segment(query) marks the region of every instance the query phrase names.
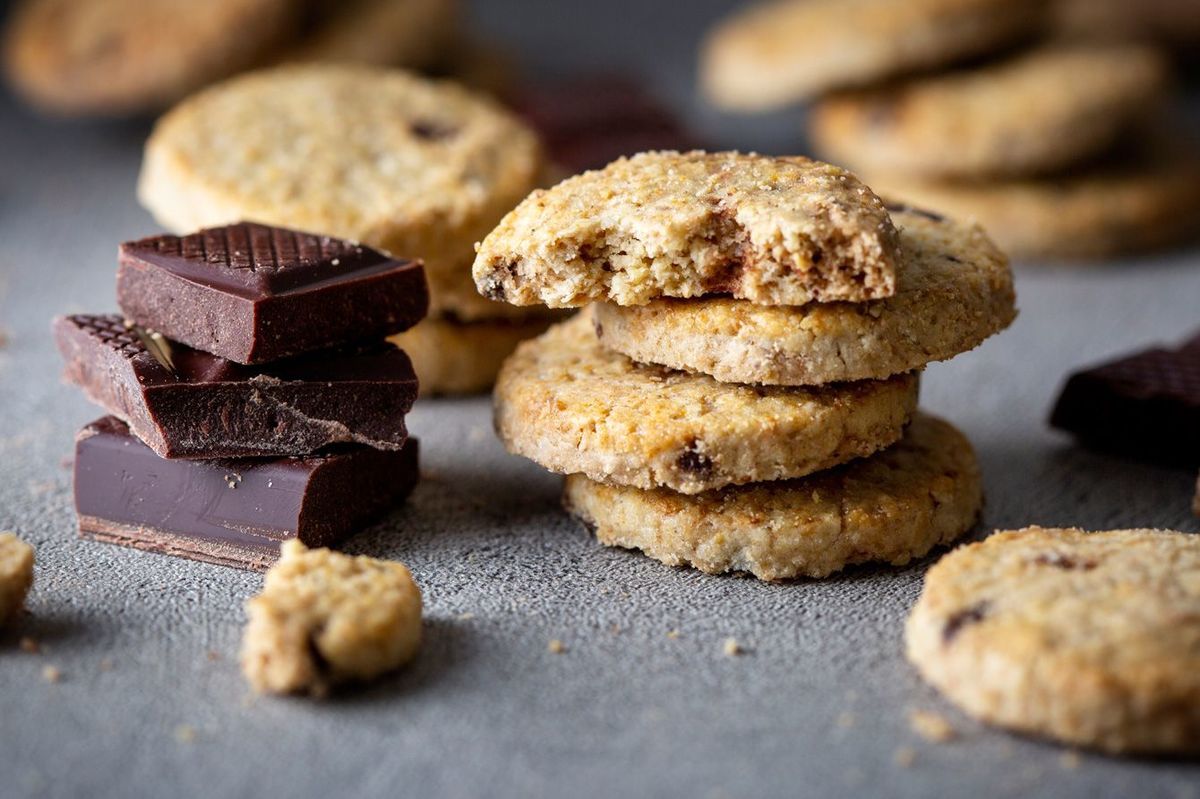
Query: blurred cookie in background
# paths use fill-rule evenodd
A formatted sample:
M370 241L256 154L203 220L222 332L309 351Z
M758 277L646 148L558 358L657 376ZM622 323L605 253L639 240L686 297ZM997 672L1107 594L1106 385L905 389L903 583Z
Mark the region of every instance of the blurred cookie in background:
M428 68L441 62L455 37L459 21L459 10L456 0L306 0L303 32L296 42L286 49L281 59L286 62L319 62L352 63L413 68Z
M301 24L301 5L295 0L27 0L17 5L8 22L4 38L4 61L8 79L23 97L45 111L66 115L121 116L159 110L198 88L252 66L297 33Z
M1053 30L1058 35L1071 38L1097 40L1132 40L1153 41L1180 48L1200 43L1200 3L1195 0L1053 0L1050 5Z
M1163 101L1168 69L1161 55L1153 48L1130 44L1080 44L1041 47L975 68L915 79L901 84L829 96L814 105L809 122L809 136L818 157L866 172L881 170L939 178L1036 174L1064 167L1099 154Z
M703 44L700 59L700 83L707 97L720 109L744 112L766 111L806 100L827 91L860 86L914 72L949 65L1013 45L1037 32L1043 20L1041 0L784 0L752 4L717 24Z

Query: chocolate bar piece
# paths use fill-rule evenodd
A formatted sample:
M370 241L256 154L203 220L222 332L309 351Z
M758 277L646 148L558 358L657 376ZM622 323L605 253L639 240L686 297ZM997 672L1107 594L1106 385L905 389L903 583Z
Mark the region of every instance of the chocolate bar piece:
M1176 349L1153 348L1072 374L1061 392L1051 417L1051 425L1072 433L1089 446L1166 464L1192 466L1200 465L1200 338L1200 334Z
M698 139L687 131L671 111L632 81L618 76L598 75L558 83L525 88L512 102L513 109L540 133L552 162L570 173L602 167L618 157L648 150L672 149L687 150L701 147Z
M108 416L91 423L77 435L75 463L75 499L81 537L231 566L264 570L277 558L280 541L295 537L310 547L338 545L409 494L418 480L418 446L412 438L397 452L350 444L326 455L297 458L214 460L167 460L159 457L115 417Z
M162 235L120 245L117 279L118 304L127 318L168 338L242 364L255 364L366 339L378 339L410 328L426 314L429 299L422 265L419 261L395 260L357 243L253 223L239 223L182 236Z
M417 396L417 381L407 355L390 344L380 342L344 350L327 351L260 366L245 366L165 340L138 327L129 327L116 315L77 315L55 319L54 328L58 346L66 361L65 379L80 386L89 398L126 422L138 437L165 458L213 458L310 454L329 444L355 442L382 449L399 450L407 435L404 418Z

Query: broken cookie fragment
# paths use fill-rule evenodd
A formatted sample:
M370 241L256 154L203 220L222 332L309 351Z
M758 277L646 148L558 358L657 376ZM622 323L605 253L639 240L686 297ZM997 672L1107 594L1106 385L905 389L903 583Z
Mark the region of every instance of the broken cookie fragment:
M15 617L20 610L33 580L34 552L30 546L9 532L0 532L0 627Z
M296 540L283 544L279 562L267 572L263 591L247 603L249 619L242 642L241 663L244 676L259 693L304 693L320 697L338 683L370 680L409 662L418 650L421 634L421 594L408 569L401 563L362 556L349 556L326 549L309 549Z

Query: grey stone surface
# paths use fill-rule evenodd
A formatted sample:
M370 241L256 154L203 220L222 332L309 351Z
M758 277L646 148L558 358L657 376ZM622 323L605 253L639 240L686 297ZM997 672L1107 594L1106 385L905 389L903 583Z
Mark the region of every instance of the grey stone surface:
M411 424L423 441L425 479L408 506L354 541L353 550L402 559L412 567L427 597L427 643L414 666L378 685L323 703L250 697L235 664L245 602L262 580L254 575L76 540L67 466L74 430L100 413L57 379L59 365L46 331L53 313L112 309L116 243L155 229L132 197L143 124L68 125L42 122L0 100L0 324L8 340L0 351L0 529L13 528L38 548L37 580L26 619L0 642L0 796L744 796L1198 796L1200 767L1084 756L1076 769L1063 766L1060 749L981 728L958 714L921 683L901 657L902 623L928 562L898 571L859 569L826 581L767 586L748 579L708 577L596 545L557 509L558 479L502 451L492 436L486 399L421 402ZM926 374L923 405L960 425L978 446L989 500L982 529L1037 523L1091 527L1158 526L1197 530L1187 508L1195 476L1080 451L1044 426L1049 404L1069 368L1148 342L1177 339L1197 325L1200 256L1194 251L1092 267L1023 266L1019 271L1020 319L1009 332ZM613 64L640 71L721 145L781 151L798 149L792 114L759 121L724 119L702 109L692 96L690 44L719 3L696 3L694 15L680 15L677 3L541 3L479 4L482 25L525 47L526 58L547 73ZM942 712L963 735L951 745L927 744L908 729L914 708ZM736 659L722 655L722 641L732 635L748 650ZM43 642L40 656L17 650L18 634ZM47 664L61 669L62 681L48 684L40 674ZM916 753L908 768L894 763L903 748ZM555 656L546 645L557 637L567 650Z

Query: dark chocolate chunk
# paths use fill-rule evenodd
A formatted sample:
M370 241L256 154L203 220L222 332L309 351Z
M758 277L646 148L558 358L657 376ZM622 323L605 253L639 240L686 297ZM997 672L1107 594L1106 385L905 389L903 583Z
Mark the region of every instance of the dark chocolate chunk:
M988 602L981 602L951 614L947 619L942 630L942 639L944 644L950 644L966 626L980 622L986 617Z
M1177 349L1153 348L1078 372L1070 376L1059 397L1050 419L1052 425L1075 435L1087 446L1165 464L1192 466L1200 465L1200 349L1189 342Z
M1059 552L1051 551L1037 555L1034 559L1035 563L1065 570L1071 570L1090 571L1098 565L1093 559L1079 559Z
M706 475L711 474L714 465L712 459L706 454L700 450L698 442L692 441L688 447L677 457L676 462L680 470L697 475Z
M277 558L280 541L296 537L308 546L337 546L410 493L418 478L418 444L412 438L397 452L349 444L325 455L296 458L212 460L165 460L136 438L122 421L109 415L87 426L77 436L75 464L75 499L81 537L242 568L265 569Z
M78 315L55 319L54 329L58 347L66 362L65 379L81 387L89 398L129 424L134 433L164 458L211 458L310 454L329 444L352 442L398 451L406 439L404 417L417 397L417 382L407 355L385 342L307 355L262 366L246 366L178 344L162 343L169 352L169 363L145 346L146 331L128 328L118 315Z
M243 364L262 363L360 340L382 338L409 328L426 314L429 296L421 262L393 259L367 247L351 242L252 223L240 223L182 236L162 235L120 245L117 279L118 303L127 318L174 340Z

